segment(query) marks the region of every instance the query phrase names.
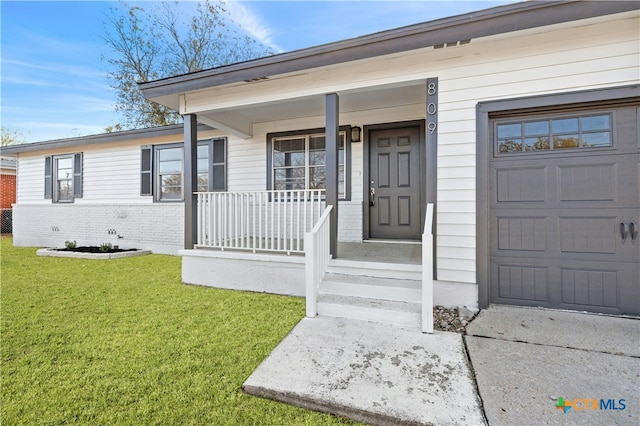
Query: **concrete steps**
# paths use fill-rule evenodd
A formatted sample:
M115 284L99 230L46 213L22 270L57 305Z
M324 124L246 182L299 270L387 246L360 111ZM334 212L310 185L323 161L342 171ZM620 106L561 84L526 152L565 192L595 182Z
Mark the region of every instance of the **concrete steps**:
M319 315L331 317L345 318L410 327L420 327L421 315L421 265L415 265L363 262L339 260L331 260L328 271L319 287L318 302L317 307Z

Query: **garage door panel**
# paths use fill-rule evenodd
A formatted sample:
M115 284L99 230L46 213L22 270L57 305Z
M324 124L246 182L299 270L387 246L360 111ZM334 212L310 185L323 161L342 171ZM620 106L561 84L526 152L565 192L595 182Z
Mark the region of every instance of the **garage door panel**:
M618 220L618 216L590 217L579 216L573 217L560 216L559 223L560 251L565 254L580 253L603 254L616 254L616 240L618 236L616 231L616 227Z
M520 300L534 300L544 302L548 297L547 292L548 280L546 267L541 267L513 264L497 264L496 266L498 281L498 297L503 299Z
M637 314L640 303L640 290L638 286L640 275L637 264L616 262L571 261L569 267L564 260L550 259L543 261L532 258L503 258L492 262L490 267L492 276L491 299L494 303L549 307L565 309L595 311L614 314Z
M547 168L538 166L530 168L506 168L498 170L495 177L497 192L496 196L497 202L545 202L547 192L544 186L546 179Z
M617 168L615 163L599 164L590 165L586 164L578 165L568 165L558 166L558 185L559 201L615 201L616 195L616 184L618 173Z
M557 269L558 283L561 291L559 299L555 305L563 309L586 310L617 314L638 314L640 307L640 270L637 260L634 262L574 261L569 264L559 262L551 269Z
M591 268L584 269L564 268L561 271L562 303L568 304L598 306L603 307L616 308L619 302L617 297L618 291L618 286L617 271L613 270L599 270Z
M517 250L532 251L546 251L547 247L546 242L546 217L497 217L497 230L498 250L505 251Z
M509 207L513 208L536 207L540 206L570 208L574 207L583 208L586 204L590 207L608 206L612 203L621 206L636 206L640 200L640 194L637 184L640 168L636 155L613 154L596 156L592 154L582 157L566 157L559 159L546 158L537 160L545 163L545 167L532 167L529 160L526 166L519 167L512 161L505 163L498 161L492 163L490 203L492 208Z
M633 217L637 223L639 212L632 209L618 209L618 215L608 214L606 209L532 209L528 211L524 209L515 210L501 209L494 212L490 222L491 233L490 256L497 260L503 257L529 258L534 256L542 261L552 260L560 256L566 261L577 260L601 260L623 262L637 262L640 257L640 235L634 243L629 232L623 241L621 233L621 222L628 223ZM542 215L547 212L549 216Z

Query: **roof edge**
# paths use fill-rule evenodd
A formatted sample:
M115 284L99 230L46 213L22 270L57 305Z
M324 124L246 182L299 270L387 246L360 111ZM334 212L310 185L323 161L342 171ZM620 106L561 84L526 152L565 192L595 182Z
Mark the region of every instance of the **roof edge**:
M181 134L184 128L183 124L177 124L166 126L156 127L90 135L78 137L58 139L46 141L19 144L2 147L2 155L12 155L25 152L34 152L55 149L80 146L105 144L109 143L148 138ZM210 126L199 124L198 131L213 130Z
M583 19L640 9L640 1L613 1L558 0L552 1L528 1L510 4L384 31L363 36L210 69L138 84L144 96L150 99L265 77L390 54L443 44Z

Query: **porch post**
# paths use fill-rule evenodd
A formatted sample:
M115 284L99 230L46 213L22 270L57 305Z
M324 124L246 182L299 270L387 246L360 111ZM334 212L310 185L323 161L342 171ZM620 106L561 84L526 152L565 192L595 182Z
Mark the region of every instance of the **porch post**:
M184 249L192 249L197 241L197 196L195 192L197 188L197 118L195 114L186 114L184 117L184 204L185 208L184 237Z
M326 158L326 206L333 206L330 215L330 251L334 259L338 257L337 249L338 223L338 154L339 120L339 98L336 93L326 94L326 124L325 128Z

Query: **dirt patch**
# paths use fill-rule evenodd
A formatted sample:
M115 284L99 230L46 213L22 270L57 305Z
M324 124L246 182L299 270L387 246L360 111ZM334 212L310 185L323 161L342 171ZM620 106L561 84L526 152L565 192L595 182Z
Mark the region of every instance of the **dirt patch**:
M454 332L465 334L467 326L471 319L460 315L458 309L454 308L445 308L442 306L434 306L433 310L434 320L434 330Z

